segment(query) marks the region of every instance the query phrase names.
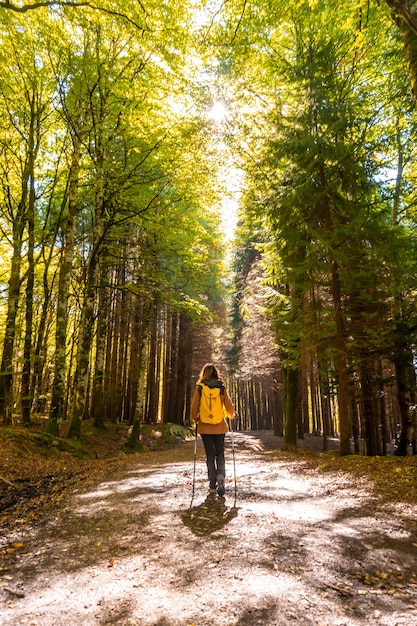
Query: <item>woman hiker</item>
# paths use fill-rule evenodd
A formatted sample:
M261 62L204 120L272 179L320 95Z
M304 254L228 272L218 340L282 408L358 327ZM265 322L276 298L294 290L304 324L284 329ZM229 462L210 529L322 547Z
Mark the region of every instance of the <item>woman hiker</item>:
M219 496L224 496L225 490L225 457L224 453L225 441L225 434L228 430L225 418L234 419L234 408L223 383L218 369L211 363L206 363L201 370L192 401L191 410L191 415L202 438L205 450L210 492L217 492Z

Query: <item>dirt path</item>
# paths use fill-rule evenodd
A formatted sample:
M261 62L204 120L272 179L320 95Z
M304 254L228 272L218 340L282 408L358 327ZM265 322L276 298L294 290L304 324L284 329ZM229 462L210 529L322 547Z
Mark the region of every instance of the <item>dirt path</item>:
M271 438L255 433L235 433L235 453L237 476L237 498L235 503L232 456L228 439L228 475L226 499L207 499L207 487L201 441L198 447L196 494L191 508L193 443L168 453L153 453L154 464L150 466L134 462L91 489L73 493L67 501L47 512L43 521L32 528L22 520L20 531L1 538L8 547L5 562L1 564L0 623L8 626L23 625L54 626L93 625L188 626L265 625L270 626L417 625L417 537L412 535L417 523L417 507L382 509L364 485L350 485L343 474L324 475L303 469L303 463L268 450Z

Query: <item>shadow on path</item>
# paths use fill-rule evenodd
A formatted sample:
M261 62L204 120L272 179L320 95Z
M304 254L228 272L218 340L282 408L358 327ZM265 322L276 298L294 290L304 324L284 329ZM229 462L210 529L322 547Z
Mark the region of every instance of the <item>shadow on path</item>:
M202 504L193 507L181 513L181 518L184 524L197 536L206 536L220 529L225 526L238 515L238 510L236 506L227 508L225 498L219 497L215 494L209 494L206 499Z
M271 434L235 433L237 498L235 502L230 435L228 435L226 498L207 496L207 475L202 444L199 440L195 498L202 504L189 506L193 482L193 443L167 453L129 459L116 473L109 471L105 479L74 493L46 512L40 523L23 520L18 531L3 537L4 554L0 565L0 624L19 626L32 623L38 626L109 626L256 626L417 626L417 538L413 533L417 518L416 506L386 508L378 502L366 484L354 485L348 475L338 472L319 473L306 467L298 457L272 453L276 441Z

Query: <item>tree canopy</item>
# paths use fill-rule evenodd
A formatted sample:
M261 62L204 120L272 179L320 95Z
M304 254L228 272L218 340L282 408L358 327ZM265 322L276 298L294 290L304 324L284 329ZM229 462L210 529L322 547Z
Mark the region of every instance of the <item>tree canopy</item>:
M383 453L389 440L400 435L400 453L408 451L415 401L414 351L416 338L415 169L416 112L413 97L417 64L414 58L417 34L415 2L376 3L363 0L336 6L324 0L217 3L181 2L170 6L159 1L118 3L102 0L95 2L1 2L0 153L0 213L2 265L0 411L4 425L18 419L29 425L35 415L47 417L49 430L56 433L68 419L70 436L80 437L83 419L91 418L102 427L107 416L137 425L146 420L188 422L192 379L204 361L214 358L229 369L230 383L245 424L256 425L264 414L277 431L283 430L288 448L305 432L340 433L342 455L361 445L366 454ZM240 205L232 271L221 229L226 196L236 193L238 172ZM222 112L216 120L209 112L218 101Z

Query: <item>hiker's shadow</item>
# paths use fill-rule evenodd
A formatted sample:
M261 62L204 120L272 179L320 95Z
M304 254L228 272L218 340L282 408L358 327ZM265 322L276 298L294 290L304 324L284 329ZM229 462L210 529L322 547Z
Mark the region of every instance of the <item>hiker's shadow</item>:
M200 505L192 507L181 513L181 518L185 526L189 527L192 532L198 536L206 536L220 529L226 525L234 518L238 516L238 510L235 506L228 508L225 503L225 499L214 494L209 494L205 501Z

